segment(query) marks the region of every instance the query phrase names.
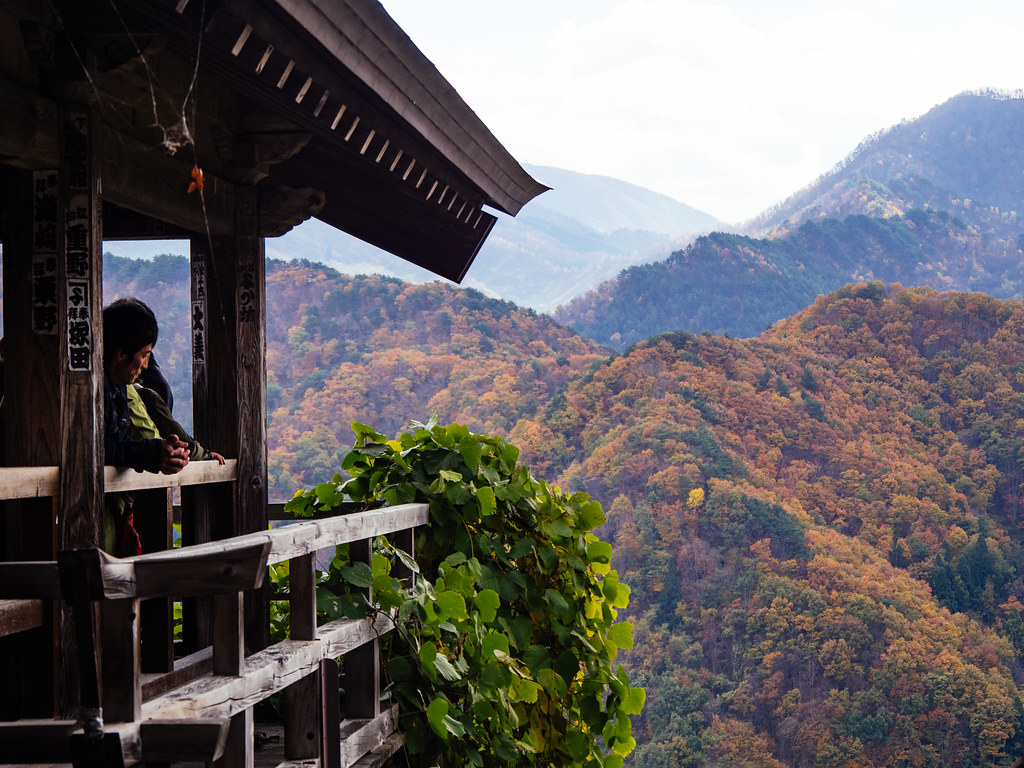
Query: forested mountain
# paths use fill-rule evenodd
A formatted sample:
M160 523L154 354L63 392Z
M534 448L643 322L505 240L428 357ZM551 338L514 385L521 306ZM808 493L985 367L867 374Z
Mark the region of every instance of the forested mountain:
M1024 98L985 94L963 94L924 115L865 141L842 165L751 224L748 235L712 233L659 263L631 267L555 312L555 317L594 339L620 348L668 330L708 331L750 337L850 280L877 280L959 290L982 291L1003 299L1024 296L1024 229L1017 220L1024 207Z
M773 767L1007 766L1024 751L1024 710L1018 690L1024 679L1024 495L1024 305L986 296L864 283L843 287L752 340L670 332L613 357L542 315L443 284L409 285L387 277L345 277L319 264L268 264L268 379L271 482L275 499L336 473L355 419L394 434L411 418L439 417L510 436L533 471L568 488L588 491L604 503L609 520L601 534L616 545L613 563L634 594L627 618L635 624L636 646L623 660L649 697L636 731L635 768L753 765ZM187 286L184 259L166 258L151 262L106 261L107 297L132 292L150 302L163 322L158 351L171 369L186 348L173 319Z
M404 430L410 419L425 420L435 413L442 422L456 421L484 431L518 436L517 423L525 416L537 416L568 378L607 356L596 345L531 310L483 296L480 292L436 283L414 286L386 276L348 277L320 265L271 263L267 276L268 322L269 469L272 498L289 498L295 489L332 477L352 443L351 421L370 421L375 428L391 434Z
M751 341L678 333L658 336L572 381L537 420L565 443L568 466L536 463L539 473L560 474L564 486L586 488L606 504L619 574L632 587L637 643L628 661L648 696L634 766L953 766L1010 764L1022 751L1021 662L1024 645L1021 527L1024 522L1024 306L975 294L945 293L872 283L845 287Z

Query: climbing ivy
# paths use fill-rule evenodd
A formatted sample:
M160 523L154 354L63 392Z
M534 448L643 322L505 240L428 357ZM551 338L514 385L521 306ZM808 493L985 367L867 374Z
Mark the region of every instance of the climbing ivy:
M612 547L590 532L606 520L600 506L584 493L567 494L537 478L517 462L519 449L497 437L475 435L461 425L440 426L433 422L412 425L412 431L392 440L361 424L353 424L357 442L342 464L346 476L297 493L287 507L299 516L331 509L344 502L429 503L430 524L418 530L415 561L382 538L376 544L372 568L337 556L324 582L324 607L333 597L348 615L382 611L394 617L387 662L392 696L398 701L410 759L418 765L482 766L598 766L618 768L635 746L630 715L639 714L646 698L643 689L631 687L625 671L614 663L619 649L633 646L631 624L616 621L617 612L627 606L629 591L610 567ZM410 582L394 576L399 561L414 574ZM360 593L343 587L373 588L372 606Z

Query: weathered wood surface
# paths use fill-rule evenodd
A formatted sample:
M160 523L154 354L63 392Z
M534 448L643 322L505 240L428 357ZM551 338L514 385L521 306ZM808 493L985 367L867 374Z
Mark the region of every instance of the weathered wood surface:
M299 522L258 533L119 560L96 549L101 589L93 599L110 599L159 596L180 597L215 594L229 591L239 584L262 584L263 566L306 556L321 549L416 527L428 522L429 512L426 504L406 504L315 521ZM0 599L56 598L60 596L58 568L55 562L23 562L19 563L0 563ZM262 559L265 547L269 547L265 563Z
M59 483L59 468L55 466L48 467L8 467L0 468L0 500L54 497L58 493Z
M10 635L30 629L42 626L44 619L44 603L40 600L17 599L19 600L0 600L0 636Z
M382 745L375 750L365 755L352 765L352 768L379 768L387 763L394 754L403 746L405 739L403 734L395 732L387 737Z
M158 488L170 488L211 483L232 482L236 479L237 460L228 458L223 466L215 461L204 461L190 462L181 472L170 475L146 472L138 472L132 469L109 466L103 467L106 492L128 492Z
M227 459L225 465L212 461L193 462L186 466L181 472L171 475L135 471L130 469L107 466L103 468L105 491L110 492L130 492L148 489L177 487L212 483L233 482L236 478L237 459ZM60 468L55 466L35 467L0 467L0 500L55 497L59 494Z
M16 764L29 762L40 763L48 761L59 762L68 762L70 758L70 735L79 728L77 721L69 720L35 719L24 719L11 722L0 722L0 760Z
M335 621L320 627L318 641L285 640L246 658L242 677L206 676L143 703L142 718L170 719L230 717L315 672L322 659L338 657L392 629L392 622L388 617L380 616L374 622L368 619Z
M211 673L213 669L213 656L212 647L206 647L188 656L175 660L173 672L164 673L142 674L142 699L146 701L206 674Z
M133 722L138 719L141 712L140 605L138 600L119 600L100 603L100 625L99 629L101 698L105 723L120 723Z
M140 733L143 760L147 762L164 761L210 761L218 759L223 755L231 720L223 718L203 720L149 720L140 724Z
M290 759L308 759L318 757L321 745L320 719L321 711L320 676L322 668L318 665L316 671L288 687L284 690L285 714L284 745L286 757Z
M382 747L392 733L397 730L398 707L393 707L370 719L346 719L341 723L340 734L340 767L345 768L354 764L365 755Z

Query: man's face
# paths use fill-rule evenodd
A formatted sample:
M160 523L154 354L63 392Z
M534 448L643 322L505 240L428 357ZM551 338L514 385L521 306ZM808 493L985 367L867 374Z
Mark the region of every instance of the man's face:
M111 360L107 373L113 383L132 385L143 370L147 368L153 346L149 344L138 350L135 354L130 356L119 349Z

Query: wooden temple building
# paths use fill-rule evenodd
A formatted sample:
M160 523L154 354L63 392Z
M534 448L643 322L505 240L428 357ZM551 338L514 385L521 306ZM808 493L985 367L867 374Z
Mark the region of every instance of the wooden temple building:
M264 238L282 234L312 216L454 281L462 279L496 220L487 208L513 215L544 188L523 170L375 0L0 0L0 233L3 261L3 442L7 459L0 471L0 681L0 763L93 766L194 764L253 765L253 708L279 692L284 712L284 763L291 766L380 766L402 747L394 713L380 687L376 638L387 622L341 621L317 626L314 591L316 550L351 541L354 556L368 557L371 537L389 532L411 544L411 530L427 521L425 505L408 505L268 529L265 351ZM194 462L177 475L144 473L103 465L102 241L162 238L190 240L194 428L197 439L230 457L228 463ZM145 553L119 560L98 549L105 493L132 492ZM269 644L267 565L290 563L291 637ZM172 491L179 488L183 547L171 548ZM172 606L182 605L182 640L172 641Z

